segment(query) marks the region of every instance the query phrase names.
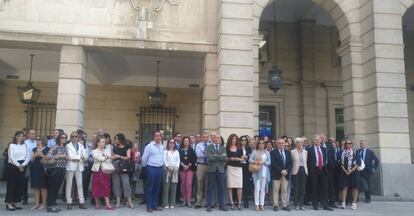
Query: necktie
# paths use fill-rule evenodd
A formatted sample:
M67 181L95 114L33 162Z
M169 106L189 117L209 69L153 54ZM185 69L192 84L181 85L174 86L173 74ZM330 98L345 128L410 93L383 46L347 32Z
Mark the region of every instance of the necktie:
M75 148L78 153L79 147L78 142L77 144L76 142L75 147Z
M322 154L319 147L318 146L317 151L318 162L317 166L318 164L318 169L322 170L323 166L323 159Z
M204 143L204 151L205 151L207 147L207 143ZM204 163L207 163L207 157L204 157L204 161L203 159Z
M218 146L219 145L215 144L216 153L218 154L219 151Z
M285 156L283 150L280 150L280 152L282 159L283 163L283 167L285 167Z

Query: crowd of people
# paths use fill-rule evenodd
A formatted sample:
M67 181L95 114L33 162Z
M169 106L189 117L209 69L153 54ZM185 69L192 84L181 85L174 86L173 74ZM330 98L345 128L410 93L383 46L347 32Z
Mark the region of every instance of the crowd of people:
M174 209L179 202L182 207L206 208L209 213L214 208L224 211L248 208L252 199L256 211L264 211L266 199L274 211L305 210L305 205L311 205L314 210L322 209L331 211L335 208L346 209L348 204L352 210L357 208L358 196L360 192L365 192L365 202L370 202L370 178L380 162L373 151L367 148L367 140L360 140L358 150L350 138L339 141L321 134L314 135L309 143L306 137L293 138L284 136L279 138L239 136L232 134L225 140L217 133L206 133L184 136L177 132L174 137L165 140L163 131L154 131L153 140L145 145L142 155L138 143L133 143L120 133L115 135L112 142L111 135L100 130L93 134L89 143L86 132L80 130L71 132L69 136L62 130L55 130L54 136L50 140L36 135L36 130L28 130L27 135L22 131L17 131L5 152L6 160L4 176L7 182L5 208L10 211L22 209L22 205L28 204L28 186L29 182L34 194L34 205L31 209L44 209L48 212L56 213L61 211L56 202L61 193L67 210L71 210L75 204L81 209L87 209L86 200L90 198L91 203L97 209L115 210L123 205L133 209L138 184L142 181L144 196L140 203L145 203L147 212L160 211L164 209Z

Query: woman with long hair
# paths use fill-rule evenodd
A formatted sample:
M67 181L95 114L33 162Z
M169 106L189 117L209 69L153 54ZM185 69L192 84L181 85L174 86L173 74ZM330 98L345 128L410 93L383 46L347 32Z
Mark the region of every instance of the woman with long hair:
M22 207L16 205L22 201L23 188L25 181L25 168L30 161L30 153L28 150L24 141L25 136L23 131L17 131L14 136L12 142L9 146L8 152L9 160L6 168L7 170L7 186L5 202L6 204L5 206L8 211L20 210Z
M195 165L196 161L197 158L194 150L190 146L190 138L188 137L183 137L181 147L179 151L180 157L180 170L181 188L181 192L183 199L183 206L185 206L192 207L191 203L192 189L193 171L194 172L196 167Z
M66 145L68 136L64 133L60 133L56 139L56 144L48 152L46 158L55 162L44 170L47 176L47 195L48 193L47 200L47 212L54 213L61 211L56 205L57 196L59 189L65 178L67 153L65 146Z
M172 138L167 141L167 145L164 154L164 161L165 169L163 183L163 189L162 206L167 209L169 208L174 209L176 201L176 195L178 179L178 175L180 164L180 155L178 150L176 150L175 142L176 141Z
M253 151L248 163L254 164L260 167L259 171L252 174L254 182L254 196L256 208L256 211L264 211L264 201L266 192L265 191L266 185L270 180L269 165L271 164L270 153L266 150L265 146L265 142L263 140L259 140L257 144L257 149Z
M241 210L241 203L243 183L243 170L242 166L243 156L243 152L240 147L240 143L238 138L236 134L231 134L228 138L226 148L228 158L227 165L227 180L228 194L232 210L236 209L235 208L233 197L233 189L237 190L238 205L238 209Z
M46 175L44 171L44 167L41 162L42 158L46 157L50 147L47 146L47 138L41 138L37 140L37 146L33 150L32 156L31 175L31 186L33 190L35 204L32 210L37 209L41 210L46 208L47 193L46 182ZM40 207L40 201L42 201L42 205Z
M248 144L249 139L247 135L240 137L240 147L242 151L243 155L242 157L243 159L241 162L243 170L243 184L242 195L244 202L244 206L245 208L249 208L249 195L251 194L253 186L251 185L253 184L251 180L252 173L248 170L248 162L250 157L252 153L252 149Z
M348 188L350 188L352 192L352 202L351 209L355 210L357 208L358 188L360 182L359 178L360 178L357 168L361 163L361 159L355 152L353 148L353 143L351 139L347 139L345 142L345 147L341 154L341 172L340 177L341 199L342 203L340 208L345 209L345 205L347 196Z
M112 174L112 178L114 194L116 198L116 208L120 207L122 191L124 198L128 199L128 207L132 209L134 208L131 197L131 188L129 178L129 173L126 173L122 170L119 169ZM114 137L115 142L115 146L113 149L113 154L116 156L118 165L122 162L127 162L125 161L131 160L131 149L127 144L125 136L121 132ZM121 188L122 185L122 190Z

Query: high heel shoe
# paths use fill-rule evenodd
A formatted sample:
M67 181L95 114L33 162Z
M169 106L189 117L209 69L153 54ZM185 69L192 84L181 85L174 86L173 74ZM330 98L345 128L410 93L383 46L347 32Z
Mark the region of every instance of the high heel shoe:
M235 206L233 202L231 205L231 210L235 210Z
M15 211L16 210L13 206L11 207L7 204L6 203L5 207L7 211Z
M238 206L238 210L242 210L242 207L240 203Z
M128 207L131 209L134 209L135 208L133 204L132 203L128 203Z

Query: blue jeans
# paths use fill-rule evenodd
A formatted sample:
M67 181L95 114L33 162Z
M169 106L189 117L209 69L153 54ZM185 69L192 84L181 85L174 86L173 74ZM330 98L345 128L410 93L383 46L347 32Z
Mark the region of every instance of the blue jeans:
M214 186L218 187L217 188L217 192L218 200L220 207L224 208L225 207L224 198L224 191L225 193L224 186L224 182L225 174L218 171L214 171L216 172L209 172L207 173L208 177L207 199L207 206L211 207L213 198L213 194Z
M146 169L147 178L146 181L146 192L145 190L146 205L148 209L156 209L158 206L158 201L160 193L161 183L163 174L163 170L162 167L157 167L147 166Z

